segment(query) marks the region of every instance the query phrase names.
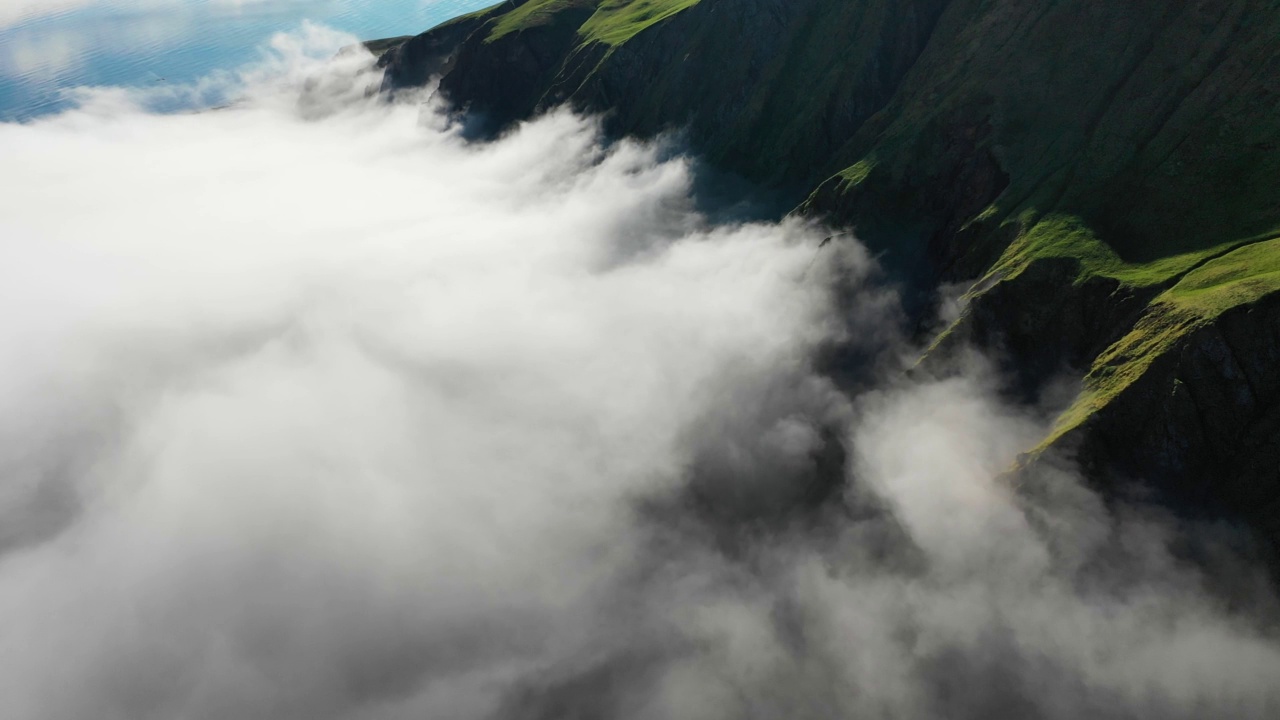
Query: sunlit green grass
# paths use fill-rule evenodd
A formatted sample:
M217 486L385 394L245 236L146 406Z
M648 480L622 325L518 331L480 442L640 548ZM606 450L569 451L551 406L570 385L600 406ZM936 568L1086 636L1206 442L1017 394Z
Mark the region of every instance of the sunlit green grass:
M618 45L630 39L643 30L673 15L698 3L701 0L604 0L597 11L582 27L579 32L585 39L610 45Z
M1227 310L1253 303L1280 290L1280 236L1267 239L1250 239L1225 245L1237 247L1216 257L1207 252L1192 255L1208 255L1211 259L1192 269L1154 299L1131 331L1101 354L1095 361L1086 379L1085 388L1076 401L1058 420L1053 431L1040 447L1045 447L1084 422L1145 374L1156 359L1174 348L1180 339L1211 322ZM1184 261L1163 260L1158 270L1147 266L1124 268L1122 274L1148 282L1168 275L1170 270L1181 266Z
M1165 295L1180 306L1203 317L1214 317L1229 308L1254 302L1271 293L1280 290L1280 237L1242 247L1213 260L1187 274Z
M995 271L1012 278L1036 260L1060 258L1073 259L1079 263L1078 282L1097 276L1112 278L1127 286L1148 287L1168 283L1205 260L1228 251L1246 241L1226 242L1189 252L1175 254L1145 263L1126 262L1107 244L1100 239L1080 218L1069 215L1050 215L1041 220L1013 243L995 267Z
M630 39L643 30L699 2L701 0L531 0L523 5L499 16L487 38L487 42L493 42L509 34L551 23L557 14L574 9L595 10L577 32L587 42L597 42L609 45L618 45ZM483 12L501 11L502 6L497 6Z
M530 0L524 4L498 16L485 42L494 42L509 34L548 24L560 13L577 8L593 8L600 4L602 0ZM501 11L504 6L497 6L491 11Z

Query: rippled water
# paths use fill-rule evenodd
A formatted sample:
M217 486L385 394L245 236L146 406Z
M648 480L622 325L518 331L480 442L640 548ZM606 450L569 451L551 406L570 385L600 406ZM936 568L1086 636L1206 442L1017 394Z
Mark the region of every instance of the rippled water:
M308 19L367 39L417 33L456 15L493 4L494 0L0 0L0 120L22 120L53 112L70 104L64 90L80 86L186 83L219 68L233 67L256 58L264 41L275 32L293 30Z

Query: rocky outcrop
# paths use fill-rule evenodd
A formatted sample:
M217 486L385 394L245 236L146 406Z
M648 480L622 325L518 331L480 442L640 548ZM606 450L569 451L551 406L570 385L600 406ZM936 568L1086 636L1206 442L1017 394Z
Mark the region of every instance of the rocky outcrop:
M959 321L934 346L932 361L942 360L963 347L974 345L986 348L1016 385L1010 389L1023 401L1034 401L1039 391L1055 380L1073 374L1073 369L1085 368L1109 346L1126 334L1156 293L1126 287L1113 277L1089 276L1077 283L1081 274L1078 262L1065 257L1036 261L1012 279L1000 281L974 295Z
M1213 519L1245 519L1262 530L1266 552L1275 563L1280 539L1280 494L1276 490L1280 472L1280 336L1280 294L1272 294L1258 301L1233 307L1212 322L1187 334L1174 348L1156 358L1145 373L1108 403L1106 411L1096 413L1061 440L1060 445L1074 448L1077 457L1094 476L1120 482L1139 480L1185 516Z
M422 86L435 77L449 74L463 42L483 24L483 18L472 16L464 16L385 49L379 57L378 65L385 70L383 89L388 91L397 88L414 88Z

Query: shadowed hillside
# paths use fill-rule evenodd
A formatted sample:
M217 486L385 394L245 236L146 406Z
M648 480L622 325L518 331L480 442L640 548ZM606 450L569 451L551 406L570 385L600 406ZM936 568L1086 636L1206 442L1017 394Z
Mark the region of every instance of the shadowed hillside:
M853 227L918 300L943 282L971 282L962 316L934 342L926 363L969 341L998 352L1029 398L1063 370L1086 376L1076 400L1028 462L1051 446L1072 450L1098 481L1150 480L1177 506L1210 516L1246 517L1280 542L1280 282L1280 7L1274 0L907 0L512 0L409 39L384 56L387 88L419 85L438 74L441 92L490 134L560 103L604 114L611 133L646 135L682 129L692 146L720 168L792 194L801 211Z

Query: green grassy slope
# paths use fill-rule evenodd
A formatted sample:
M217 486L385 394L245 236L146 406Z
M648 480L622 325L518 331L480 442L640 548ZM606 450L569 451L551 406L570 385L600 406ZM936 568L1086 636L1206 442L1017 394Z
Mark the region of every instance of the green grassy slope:
M621 44L645 29L699 2L701 0L529 0L508 10L504 4L480 12L492 14L495 20L487 37L488 42L495 42L510 34L524 31L553 22L557 15L571 9L586 8L595 10L589 20L581 26L579 32L584 42L599 42L611 45Z
M1063 0L1057 3L961 0L951 3L936 36L887 110L861 130L842 151L849 166L872 156L891 183L932 173L945 126L989 124L992 131L986 141L1010 176L1010 189L995 202L995 218L1004 219L1023 213L1069 212L1083 217L1120 256L1132 261L1150 260L1272 230L1280 210L1274 195L1280 173L1276 117L1280 61L1274 42L1280 35L1280 4L1257 0L1201 2Z
M1159 397L1149 386L1201 333L1226 318L1280 292L1280 0L558 0L506 2L480 13L441 89L457 102L506 124L563 101L605 114L610 131L646 135L680 127L696 150L714 163L756 182L813 189L800 210L851 225L900 277L928 289L943 281L973 281L969 309L947 338L967 336L1002 347L1015 365L1047 373L1067 363L1087 375L1084 389L1048 443L1083 427L1122 397ZM1213 377L1187 378L1204 399Z
M1183 340L1225 312L1277 291L1274 273L1280 247L1267 240L1280 230L1280 3L1255 0L1200 2L1064 0L1032 3L1003 0L959 0L950 5L932 42L887 108L860 129L839 152L848 169L834 175L807 205L872 228L889 227L888 237L871 237L891 252L935 258L936 279L984 278L970 299L979 312L1003 314L1006 327L1028 321L1027 306L1053 303L1061 298L1025 297L1009 302L1027 269L1044 262L1070 264L1060 292L1067 296L1105 280L1116 297L1144 298L1147 306L1133 320L1110 329L1114 336L1089 338L1103 350L1086 363L1086 390L1059 424L1059 435L1080 425L1143 374L1160 355L1178 350ZM1009 182L983 206L939 203L919 188L973 176L971 166L996 161ZM1058 316L1044 312L1045 326L1021 331L1052 338ZM901 231L920 217L929 218L914 237ZM981 307L997 298L1009 307ZM1231 280L1206 287L1209 277Z
M607 0L599 4L598 10L582 27L580 31L584 39L613 46L620 45L644 30L698 3L701 0Z
M600 4L600 0L528 0L508 10L511 4L503 4L484 12L490 12L494 18L485 42L493 43L508 35L547 25L553 22L557 14L573 9L582 8L593 8Z
M833 154L845 138L885 103L923 45L943 3L935 0L909 1L877 0L849 3L798 0L779 11L758 4L719 4L719 15L707 11L686 20L685 38L675 62L651 62L643 69L651 84L606 67L597 68L597 84L584 83L582 97L596 90L624 108L624 131L652 133L677 120L685 123L703 153L715 163L760 181L811 183L835 169ZM656 33L650 44L661 48L668 39ZM635 55L648 49L639 43ZM656 51L645 59L661 59Z
M1188 335L1207 326L1230 309L1253 304L1271 295L1280 294L1280 236L1244 242L1220 254L1212 255L1179 277L1176 283L1155 297L1132 329L1097 357L1086 379L1085 388L1073 404L1059 419L1042 448L1050 446L1059 438L1077 428L1134 384L1162 355L1174 351ZM1145 282L1167 278L1167 266L1154 271L1149 268L1123 268Z
M606 112L615 133L648 135L675 128L686 130L702 155L722 167L764 183L812 183L836 169L834 151L886 101L923 46L947 0L864 0L860 2L745 0L733 3L692 0L530 0L494 6L477 14L484 26L462 49L464 71L445 81L444 90L472 107L481 107L501 121L521 119L521 112L506 112L513 107L532 110L567 101L587 110ZM513 71L528 74L523 87L503 77ZM516 103L504 101L512 93L532 93L532 99Z

